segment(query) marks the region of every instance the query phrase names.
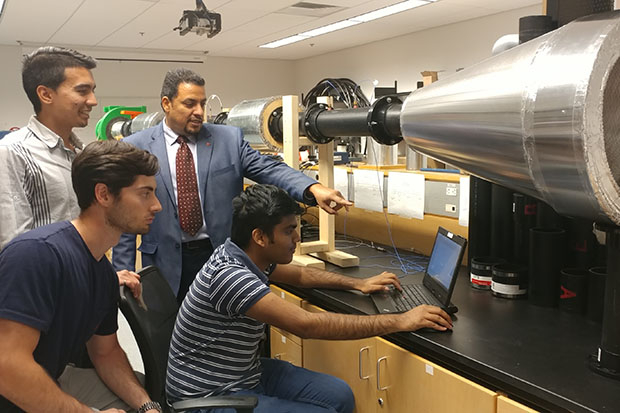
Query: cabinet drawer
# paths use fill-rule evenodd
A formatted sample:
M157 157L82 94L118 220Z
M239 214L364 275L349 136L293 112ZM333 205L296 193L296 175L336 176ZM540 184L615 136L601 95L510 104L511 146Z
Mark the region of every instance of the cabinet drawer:
M383 411L396 412L427 413L442 412L477 413L496 413L496 393L405 350L382 339L378 339L377 352L377 388L379 392L379 397L384 400Z
M537 411L530 408L501 395L497 396L497 413L537 413Z
M270 328L277 330L278 333L283 336L289 341L301 346L303 344L303 340L299 337L289 332L273 326Z
M272 292L281 298L297 306L301 307L302 299L291 293L277 286L271 284L270 288Z
M274 327L272 327L270 331L271 354L272 358L275 358L290 362L295 365L300 367L303 366L302 359L302 346L299 344L292 341L280 330Z

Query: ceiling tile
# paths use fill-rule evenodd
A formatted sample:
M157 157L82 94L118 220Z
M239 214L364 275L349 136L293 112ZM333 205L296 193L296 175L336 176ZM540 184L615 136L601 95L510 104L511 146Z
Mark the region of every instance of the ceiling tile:
M160 0L160 2L151 7L116 31L101 41L98 45L108 47L141 47L147 45L161 37L173 32L173 28L177 26L183 10L183 5L179 5L179 0ZM181 37L178 32L174 32L177 37Z
M70 19L53 36L50 40L50 43L95 45L110 34L114 32L141 14L150 7L153 7L154 3L146 0L108 0L104 1L96 0L86 0ZM110 10L118 11L112 14Z
M101 47L110 49L155 51L159 53L197 52L201 54L208 50L210 56L249 57L283 59L300 59L443 25L536 4L540 4L540 0L443 0L406 12L373 22L363 24L276 49L259 49L258 45L279 39L396 3L401 0L307 0L345 8L339 12L320 18L286 15L275 12L296 3L300 0L204 0L207 9L222 14L222 31L212 39L192 33L182 36L172 30L178 23L183 11L195 9L195 2L190 0L9 0L0 25L0 44L14 44L18 39L31 47L51 41L58 44L72 45L77 48Z
M6 2L0 25L0 42L4 44L14 44L18 41L42 43L45 43L49 38L72 14L86 0L71 0L41 1L37 2L34 8L30 1L16 0Z

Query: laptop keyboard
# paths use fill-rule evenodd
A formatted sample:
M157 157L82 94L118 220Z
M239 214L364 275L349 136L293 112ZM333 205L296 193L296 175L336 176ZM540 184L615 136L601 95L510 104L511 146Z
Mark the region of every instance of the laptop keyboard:
M419 305L426 304L441 306L441 304L422 284L414 284L412 285L402 285L403 290L402 293L397 290L392 291L392 298L397 309L402 312L407 311Z

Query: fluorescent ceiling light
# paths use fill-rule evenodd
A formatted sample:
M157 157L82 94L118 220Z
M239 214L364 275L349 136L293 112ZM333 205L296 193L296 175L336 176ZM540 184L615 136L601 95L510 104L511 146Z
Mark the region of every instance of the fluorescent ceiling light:
M409 0L386 7L364 14L351 18L352 21L367 22L415 8L430 3L425 0Z
M313 37L317 36L342 29L355 25L362 23L361 21L346 20L342 20L337 22L308 31L301 33L300 36Z
M364 23L391 15L405 11L434 2L438 0L407 0L396 4L379 9L357 16L304 32L259 46L261 48L276 48L335 31L359 24Z
M293 43L309 38L308 36L304 36L297 34L299 35L296 35L281 39L270 43L264 44L258 47L265 48L276 48L289 44Z

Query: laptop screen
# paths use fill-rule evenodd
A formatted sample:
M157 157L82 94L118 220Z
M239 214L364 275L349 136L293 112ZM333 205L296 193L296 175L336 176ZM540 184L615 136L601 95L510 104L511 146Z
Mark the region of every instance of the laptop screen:
M438 231L426 273L447 290L449 290L451 285L452 279L455 273L455 268L458 267L461 256L462 246L453 240L449 238L442 231Z

